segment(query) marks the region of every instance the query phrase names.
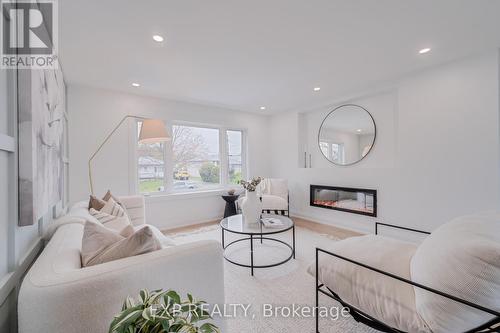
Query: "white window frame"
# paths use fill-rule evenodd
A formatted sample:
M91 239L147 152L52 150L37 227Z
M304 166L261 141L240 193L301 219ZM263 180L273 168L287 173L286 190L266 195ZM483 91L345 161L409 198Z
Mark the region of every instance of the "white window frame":
M173 126L181 126L196 127L212 129L217 129L219 132L219 139L220 177L220 183L218 187L207 189L195 189L188 191L174 191L173 186L173 162L172 145L171 141L167 141L164 146L165 150L165 154L164 186L164 191L144 193L139 193L138 155L137 153L138 147L138 142L137 133L140 120L134 121L133 132L133 141L134 153L130 155L134 157L133 163L134 167L132 168L134 183L130 188L133 193L142 194L148 196L152 196L173 194L177 195L224 190L240 186L240 185L229 183L229 150L227 136L227 131L238 131L242 133L242 148L241 152L242 168L242 178L246 179L248 172L248 168L247 153L248 149L247 138L247 129L238 127L226 126L203 123L176 120L172 121L165 121L168 132L172 134Z
M319 143L322 143L327 144L328 154L328 158L329 160L333 160L333 145L337 145L339 149L339 158L338 162L343 163L345 159L345 156L344 143L340 143L328 140L324 140ZM321 151L321 146L320 149Z

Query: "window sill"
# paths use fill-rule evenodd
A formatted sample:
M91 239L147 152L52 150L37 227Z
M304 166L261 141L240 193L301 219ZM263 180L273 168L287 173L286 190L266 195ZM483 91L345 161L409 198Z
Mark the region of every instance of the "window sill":
M192 199L193 198L212 197L219 196L227 193L228 189L222 188L217 189L213 189L201 191L188 192L168 193L158 193L144 194L145 200L147 203L151 203L167 201L180 200ZM241 190L235 192L239 193L242 192Z

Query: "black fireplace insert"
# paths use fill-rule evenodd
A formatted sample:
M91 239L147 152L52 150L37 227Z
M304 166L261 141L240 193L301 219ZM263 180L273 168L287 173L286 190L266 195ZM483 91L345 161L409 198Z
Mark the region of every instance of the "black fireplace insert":
M319 207L370 216L375 217L377 216L377 191L370 189L352 188L317 185L310 185L310 206Z

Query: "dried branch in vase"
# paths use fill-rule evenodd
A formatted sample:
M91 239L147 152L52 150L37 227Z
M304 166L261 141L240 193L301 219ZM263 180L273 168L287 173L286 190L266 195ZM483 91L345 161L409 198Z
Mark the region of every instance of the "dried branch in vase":
M250 181L241 180L240 183L247 191L254 192L262 180L264 178L260 177L255 177Z

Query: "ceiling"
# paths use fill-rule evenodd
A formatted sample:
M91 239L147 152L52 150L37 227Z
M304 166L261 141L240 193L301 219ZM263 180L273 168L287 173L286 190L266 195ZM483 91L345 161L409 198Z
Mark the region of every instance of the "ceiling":
M65 0L59 2L60 57L67 82L140 94L226 107L238 110L265 113L307 109L397 78L419 70L455 59L500 47L500 1L492 0L216 0L205 1L201 0ZM162 35L166 40L160 44L151 39L154 34ZM433 49L423 56L417 52L426 46ZM137 88L130 86L134 81L142 85ZM321 87L320 92L314 92L313 87Z

